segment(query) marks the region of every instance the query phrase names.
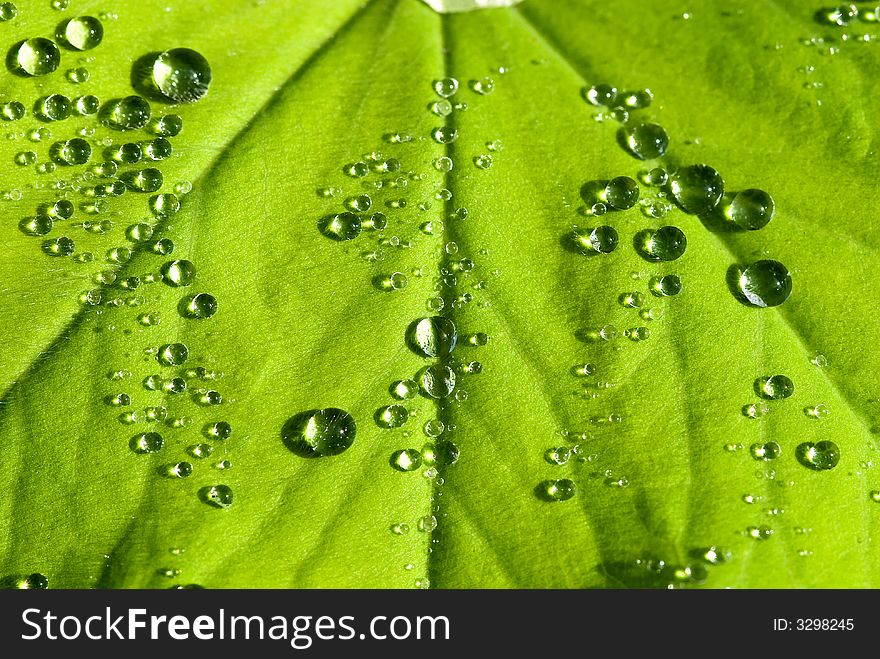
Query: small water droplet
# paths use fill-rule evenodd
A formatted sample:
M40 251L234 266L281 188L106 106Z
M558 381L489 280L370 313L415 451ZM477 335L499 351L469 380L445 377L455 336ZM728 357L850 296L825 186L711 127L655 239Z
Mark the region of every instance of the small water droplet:
M434 81L433 88L436 93L443 98L448 98L454 95L457 91L459 87L459 84L457 79L451 77L447 77Z
M827 418L830 414L830 410L826 405L822 404L812 405L804 409L805 414L810 418L819 419Z
M17 589L48 589L49 582L47 577L39 573L33 573L17 582Z
M578 489L575 483L569 479L554 479L544 481L539 485L537 491L539 496L543 499L548 501L559 502L568 500L574 497L577 493Z
M397 451L392 454L391 461L391 465L396 469L403 472L408 472L417 470L422 465L422 457L420 452L412 448Z
M771 196L762 190L754 189L747 189L738 193L725 210L725 215L733 222L740 227L749 230L758 230L767 225L773 217L775 210L775 204Z
M674 274L658 277L654 277L650 280L649 285L651 292L658 297L668 297L678 295L681 291L683 287L680 277Z
M419 319L409 326L406 337L407 343L412 350L423 357L430 358L443 357L450 354L455 348L457 340L457 331L454 322L444 316L434 316L432 317Z
M204 493L205 500L208 504L221 509L227 509L234 503L234 497L232 489L228 486L223 484L219 484L205 488Z
M149 103L142 97L135 95L132 95L109 102L102 110L102 114L106 123L110 128L121 131L136 130L146 126L151 116L151 108Z
M618 245L619 239L617 231L613 228L609 226L600 226L592 229L586 228L577 228L572 231L571 238L574 245L580 253L585 255L600 254L606 254L614 251Z
M769 411L769 406L763 402L759 402L746 405L742 408L743 415L749 418L759 418L765 416Z
M755 389L758 394L764 398L772 400L777 400L787 398L793 395L795 388L793 381L785 375L775 375L768 377L762 377L757 379L755 383Z
M181 310L183 315L188 318L197 319L206 319L212 317L216 312L218 308L218 303L215 297L206 293L200 293L186 298L182 301Z
M687 246L687 239L684 233L678 228L674 226L663 226L656 230L647 232L642 245L642 251L644 255L652 260L661 261L673 261L679 258L685 253Z
M606 203L617 210L623 210L628 209L635 205L639 198L639 187L636 181L629 177L621 176L610 180L605 187L603 193L603 198Z
M470 88L476 93L482 95L487 95L493 93L495 89L495 81L490 77L484 77L478 80L474 80L470 81Z
M450 367L443 364L435 364L425 368L422 372L420 378L420 383L422 391L432 398L441 399L448 397L454 390L456 382L456 376L454 371Z
M405 424L409 417L409 411L403 405L393 404L378 409L375 416L376 424L387 429L400 427Z
M593 105L611 107L615 102L617 98L617 89L613 86L605 84L599 84L584 89L582 93L585 99Z
M456 129L449 127L443 126L435 128L432 132L432 136L437 143L444 144L449 144L455 141L458 137L458 132Z
M192 262L185 260L175 260L166 262L162 267L161 271L164 283L174 287L183 287L191 285L194 280L196 272L195 267Z
M362 229L360 217L349 211L342 213L326 216L318 224L319 231L325 236L336 241L346 241L351 240L359 236Z
M753 444L750 448L750 453L755 460L769 461L777 458L782 454L782 450L779 444L771 441L771 442Z
M156 453L164 447L164 439L161 434L154 432L146 432L135 436L131 443L131 447L134 452L142 454L151 454Z

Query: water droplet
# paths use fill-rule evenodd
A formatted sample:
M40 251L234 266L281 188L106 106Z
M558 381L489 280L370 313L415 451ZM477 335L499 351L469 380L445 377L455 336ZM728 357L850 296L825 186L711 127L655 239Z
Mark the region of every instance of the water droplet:
M870 499L874 502L876 503L880 503L880 490L872 490L869 494Z
M826 11L825 17L829 23L839 26L849 25L857 18L859 13L858 9L854 4L846 3Z
M650 160L662 157L666 153L669 143L668 135L663 127L654 123L640 123L623 129L626 144L630 152L641 160ZM656 183L651 183L655 185L663 185Z
M443 98L448 98L454 95L457 91L459 87L459 84L457 79L451 77L447 77L434 81L433 88L436 93Z
M837 466L840 458L840 450L837 444L831 441L824 440L815 443L807 442L800 444L797 449L797 456L799 461L806 467L816 470L829 470Z
M0 22L5 22L11 20L16 17L18 12L16 7L14 3L10 2L3 2L0 6Z
M389 429L402 426L409 419L409 411L402 405L394 404L392 405L383 407L378 409L375 416L376 423L381 427Z
M687 246L687 240L685 235L679 228L672 226L664 226L656 230L648 232L642 246L644 255L653 260L660 261L673 261L679 258L685 253Z
M191 462L182 461L168 467L168 475L172 477L183 479L187 478L193 474L193 466Z
M155 217L164 218L177 213L180 209L180 202L178 196L172 193L162 193L164 194L154 195L149 201L151 209Z
M452 159L446 156L442 156L434 161L434 165L436 169L442 172L450 172L453 168L453 163Z
M48 589L49 581L45 575L38 573L33 573L17 582L17 587L20 589Z
M372 205L372 200L370 196L365 194L347 198L345 204L350 210L358 212L364 212L369 210Z
M749 230L758 230L767 225L773 217L775 210L775 204L771 196L762 190L754 189L747 189L738 193L724 211L726 216L739 227Z
M407 379L408 380L399 380L392 383L389 390L393 397L399 400L403 400L412 398L417 394L418 386L415 381Z
M480 169L488 169L492 167L493 162L493 158L490 154L485 154L474 157L474 162L475 166Z
M766 415L769 411L769 407L766 403L760 402L745 405L742 410L743 415L749 418L760 418Z
M166 255L171 254L174 250L174 242L167 238L161 238L154 243L151 248L153 252L162 255Z
M118 394L111 396L108 401L110 405L118 407L123 407L131 405L131 398L128 394L124 393L118 393Z
M40 99L35 107L35 114L41 118L48 121L59 121L68 118L71 113L71 103L69 98L61 94L51 94Z
M160 161L166 159L172 155L173 151L173 147L170 141L163 137L159 137L152 140L145 141L141 145L144 154L149 160L156 161Z
M319 231L325 236L336 241L346 241L354 239L360 235L362 229L360 217L351 212L345 212L337 214L326 216L318 224Z
M10 101L0 105L0 118L6 121L16 121L24 117L26 110L24 105L18 101Z
M38 37L25 40L13 48L14 61L19 71L31 76L40 76L54 72L60 64L61 54L57 45L49 39Z
M65 236L61 236L52 240L48 240L43 243L43 250L47 255L63 257L69 256L75 251L75 244L73 240Z
M436 517L432 515L427 515L418 520L418 529L422 532L429 533L435 530L438 524Z
M57 143L53 146L52 153L53 159L60 164L69 165L78 165L85 164L90 159L92 151L90 144L85 140L81 138L74 138L66 141Z
M86 95L76 98L75 103L75 109L78 114L85 116L96 114L100 106L100 101L95 95Z
M773 535L773 530L769 527L765 525L759 526L751 526L746 529L747 534L752 538L760 541L769 539Z
M773 400L784 399L793 395L795 388L793 381L785 375L774 375L774 376L758 378L755 383L755 389L758 394L764 398Z
M229 439L232 435L232 427L227 421L219 421L210 424L204 428L204 432L206 436L220 440L224 440Z
M356 436L356 424L352 416L343 410L336 408L306 410L290 418L285 424L282 430L282 438L290 450L302 457L321 457L341 454L351 446Z
M574 497L577 493L578 489L575 483L569 479L556 479L543 481L538 487L537 492L541 498L548 501L559 502L568 500Z
M223 484L218 484L204 489L204 497L206 502L218 508L227 509L234 503L234 497L232 489L228 486Z
M773 260L760 260L751 264L741 272L738 282L739 290L750 304L759 307L773 307L784 303L792 293L792 280L789 271L783 264Z
M207 94L212 78L211 68L207 60L199 52L186 48L176 48L166 51L157 57L152 66L152 80L156 87L166 96L174 101L187 103L196 102Z
M722 178L716 170L704 164L698 164L682 168L673 175L669 184L670 191L676 201L685 212L693 214L704 214L713 209L718 204L722 197L724 189L724 183Z
M444 144L449 144L455 141L458 137L458 131L453 128L444 126L435 128L432 132L432 136L437 143Z
M636 181L631 178L624 176L620 176L610 180L604 189L603 196L604 201L613 208L620 210L628 209L635 205L639 198L639 187Z
M101 43L104 32L103 25L99 19L89 16L80 16L69 20L62 24L56 35L58 39L71 47L81 51L93 49Z
M121 131L135 130L146 126L151 116L151 108L149 103L142 97L135 95L131 95L120 99L117 99L104 106L102 111L105 121L110 128Z
M549 448L545 453L545 460L550 463L556 465L563 465L567 463L571 456L571 449L564 447Z
M420 384L423 391L429 396L433 398L440 399L448 397L455 388L456 380L456 376L454 371L450 367L443 364L435 364L424 369L421 374L420 379Z
M495 91L495 83L493 79L489 77L484 77L478 80L474 80L470 82L470 86L473 91L481 95L488 95Z
M192 284L196 274L195 266L189 260L174 260L166 262L162 267L161 271L164 283L174 287L184 287Z
M620 304L628 308L639 308L643 306L645 302L645 296L641 293L636 291L623 293L619 297Z
M750 453L755 460L769 461L777 458L782 454L782 450L779 444L773 441L765 443L755 443L750 448Z
M822 404L818 404L817 405L806 407L804 411L807 416L811 418L820 419L827 418L830 414L830 410L826 405Z
M205 293L199 293L184 300L181 308L184 316L195 319L206 319L211 317L216 313L218 306L217 300L212 295Z
M438 116L445 117L449 115L453 111L452 104L447 100L443 99L432 104L431 106L431 110L434 114Z
M90 77L90 72L84 67L76 67L67 71L66 74L67 79L72 83L76 84L80 84L88 81Z
M577 228L572 231L571 238L574 245L580 253L586 255L612 253L617 247L619 240L618 234L616 230L609 226L600 226L592 229L586 228Z
M646 88L641 90L630 91L622 92L621 97L624 105L633 109L643 109L650 106L654 97L653 92L649 89Z
M163 184L164 178L162 174L158 169L152 168L148 168L137 171L127 172L124 176L125 182L127 186L135 191L145 193L155 192L161 188Z
M53 221L50 217L43 215L40 215L29 218L25 218L19 225L22 231L28 235L37 236L45 235L51 231L53 227Z
M189 353L187 346L181 343L174 343L161 346L156 355L158 361L165 366L178 366L183 364L187 360Z
M409 525L405 523L397 523L390 527L391 532L397 535L404 535L409 533L410 529Z
M606 106L611 107L615 102L617 98L617 89L611 85L599 84L583 90L584 99L593 105L600 106Z
M454 350L457 340L457 331L455 325L449 318L439 316L419 319L409 326L406 337L407 343L414 352L426 358L435 358L447 356Z
M164 439L161 434L154 432L146 432L135 436L131 443L131 447L134 452L142 454L151 454L156 453L164 447Z
M711 546L704 549L699 552L701 558L707 563L714 565L720 565L729 562L733 557L732 551L713 546Z
M651 292L658 297L668 297L678 295L683 288L680 276L673 274L660 277L654 277L650 280L649 285Z
M420 452L412 448L397 451L392 454L391 461L391 465L396 469L403 472L408 472L417 470L422 465L422 457Z

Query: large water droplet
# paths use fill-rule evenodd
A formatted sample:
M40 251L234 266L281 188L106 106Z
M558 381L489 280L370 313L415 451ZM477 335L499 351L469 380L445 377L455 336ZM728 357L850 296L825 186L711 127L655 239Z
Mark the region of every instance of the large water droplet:
M440 316L435 316L427 318L422 318L412 323L407 330L406 340L410 348L419 355L429 358L435 358L447 356L454 350L457 340L457 332L454 322L448 318Z
M409 411L402 405L395 404L383 407L377 410L375 417L376 422L379 426L387 429L400 427L409 419Z
M678 295L681 291L683 287L680 277L674 274L670 274L664 276L652 278L649 283L650 289L653 294L659 297L668 297Z
M753 458L757 460L768 461L776 459L782 454L782 450L779 444L771 441L771 442L753 444L750 448L750 452Z
M14 61L19 71L31 76L42 76L53 72L59 67L61 56L60 51L57 45L49 39L38 37L26 40L15 46L12 53Z
M183 364L187 360L189 353L187 346L181 343L174 343L161 346L158 351L157 356L157 360L162 364L166 366L178 366Z
M158 56L152 65L152 79L156 86L164 95L177 102L196 102L207 94L212 78L211 68L207 60L197 51L186 48L176 48L167 51Z
M746 267L740 275L738 282L739 290L750 304L760 307L773 307L784 303L792 293L792 280L789 271L783 264L773 260L759 260Z
M229 486L222 484L212 486L208 487L203 490L203 494L205 502L218 508L227 509L234 503L234 497L232 489Z
M137 453L146 454L158 453L164 446L164 439L161 434L154 432L146 432L135 436L132 440L131 445L132 450Z
M356 423L352 416L344 410L336 408L306 410L290 418L285 424L282 430L282 438L290 450L303 457L321 457L341 454L351 446L356 436Z
M421 454L418 450L410 448L397 451L391 456L391 465L399 471L408 472L416 470L422 465L422 458Z
M165 263L161 268L162 277L164 282L169 285L175 287L183 287L191 285L194 280L196 272L194 264L187 260L173 260Z
M798 460L805 466L818 471L832 469L839 463L840 455L840 450L837 444L831 441L824 440L815 443L809 442L805 442L798 446L797 453Z
M713 209L722 198L724 187L723 179L717 171L703 163L682 168L671 177L669 185L673 197L685 212L693 214L703 214Z
M210 294L204 293L198 293L182 301L181 309L185 317L196 319L204 319L212 317L217 312L218 304L216 298Z
M759 395L767 399L775 400L787 398L793 395L795 388L793 381L788 377L784 375L772 375L774 376L758 378L755 383L755 389Z
M45 575L38 573L33 573L17 582L17 587L20 589L48 589L48 580Z
M433 84L434 91L443 98L448 98L452 96L457 92L459 85L457 79L451 77L448 77L437 80Z

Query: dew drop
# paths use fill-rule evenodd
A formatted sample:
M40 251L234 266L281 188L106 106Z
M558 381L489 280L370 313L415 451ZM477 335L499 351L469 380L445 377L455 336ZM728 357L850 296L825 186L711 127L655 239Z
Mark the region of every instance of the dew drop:
M806 467L819 471L832 469L839 463L840 455L840 450L837 444L831 441L824 440L815 443L809 442L802 443L797 449L797 456L799 461Z
M100 44L103 38L104 31L102 23L99 19L89 16L80 16L66 21L56 35L59 40L64 42L71 47L81 51L91 50Z
M194 264L187 260L175 260L164 263L161 269L161 272L164 282L170 286L177 287L183 287L191 285L194 280L196 272Z
M792 280L789 271L783 264L773 260L760 260L751 264L741 272L738 282L739 291L751 305L764 308L777 306L785 302L792 293Z
M71 103L69 98L61 94L51 94L40 99L35 106L34 111L37 116L47 121L58 121L63 120L69 117L71 113Z
M5 22L11 20L16 17L18 12L17 8L14 3L10 2L3 2L0 6L0 22Z
M639 198L639 187L636 181L629 177L621 176L610 180L604 189L603 198L606 203L613 208L620 210L628 209L635 205Z
M121 131L135 130L146 126L151 116L151 108L149 103L142 97L135 95L131 95L123 98L114 100L104 107L103 112L105 121L110 128Z
M192 475L194 469L192 463L184 461L171 465L168 469L168 475L175 478L184 479Z
M227 421L219 421L208 425L204 430L205 433L208 437L220 440L228 440L232 435L232 427Z
M448 318L441 316L434 316L417 320L408 327L406 338L408 346L416 353L423 357L430 358L441 358L451 354L455 347L458 338L455 324Z
M750 448L750 454L755 460L768 461L776 459L782 454L782 450L780 446L777 442L769 442L765 443L759 443L753 444Z
M186 362L189 354L187 346L181 343L173 343L161 346L158 351L156 356L158 361L163 365L168 366L179 366Z
M395 451L391 457L391 465L396 469L403 472L409 472L417 470L422 465L422 457L420 452L412 448Z
M574 497L577 493L577 486L571 479L554 479L544 481L539 485L537 491L540 497L545 500L555 502L559 502L568 500Z
M672 196L685 212L692 214L704 214L713 209L718 204L722 197L724 189L724 183L722 178L716 170L704 164L698 164L682 168L671 177L669 187Z
M478 80L471 81L470 86L475 93L482 95L488 95L494 92L495 88L495 81L489 77L484 77Z
M204 293L199 293L188 298L184 299L182 306L183 315L189 318L198 319L206 319L211 317L216 313L218 306L216 298L210 294Z
M54 160L60 164L67 165L81 165L87 163L91 156L92 150L91 146L85 139L79 138L75 138L62 142L56 143L52 148L51 153Z
M284 425L282 432L282 438L290 450L302 457L323 457L341 454L353 444L356 436L356 424L354 418L344 410L336 408L306 410L290 418Z
M383 407L377 410L375 417L376 423L381 427L388 429L400 427L405 424L409 417L409 411L402 405L395 404Z
M26 110L24 105L18 101L9 101L0 105L0 119L7 121L16 121L24 117Z
M336 241L346 241L354 239L360 235L362 228L360 217L349 211L341 213L327 216L321 219L318 225L319 231L326 237Z
M31 76L40 76L54 72L60 64L61 54L59 48L52 40L40 37L25 40L13 48L13 57L19 71Z
M459 83L457 79L451 77L447 77L434 81L433 86L434 91L442 98L448 98L454 95L457 91L459 87Z
M406 379L393 382L390 387L390 392L393 397L399 400L404 400L412 398L416 395L418 388L417 383L413 380Z
M641 160L651 160L662 157L666 153L669 143L668 135L663 127L654 123L642 123L624 128L624 140L630 152Z
M577 228L572 231L571 238L574 245L580 253L585 255L602 254L613 252L618 245L619 239L617 231L613 228L609 226L600 226L592 229L586 228Z
M755 389L759 395L766 399L775 400L784 399L793 395L795 388L793 381L785 375L774 375L774 376L758 378L755 383Z
M423 392L432 398L439 399L447 398L454 390L456 382L456 377L455 373L449 366L442 364L434 364L424 369L421 374L420 379L420 385Z
M174 101L187 103L196 102L207 94L212 78L212 73L209 63L201 54L194 50L186 48L176 48L164 52L157 57L152 66L152 79L156 87L166 96Z
M810 418L819 419L827 418L830 414L830 410L826 405L822 404L812 405L804 409L805 414Z
M215 507L223 509L227 509L234 503L234 497L232 489L229 486L222 484L207 487L204 491L204 496L206 503Z
M154 432L147 432L135 436L132 441L131 447L134 452L141 454L151 454L156 453L164 447L164 439L161 434Z
M658 277L654 277L650 280L649 285L650 291L655 295L659 297L671 297L679 294L683 288L680 276L673 274Z
M38 573L33 573L17 582L18 589L48 589L49 581L45 575Z
M583 90L584 99L593 105L600 106L606 106L611 107L615 102L617 98L617 89L611 85L603 84L598 84Z
M43 243L43 251L50 256L56 256L63 257L70 256L75 251L75 244L73 240L65 236L61 236L52 240L48 240Z
M685 235L679 228L672 226L665 226L648 233L643 244L643 252L648 258L658 261L673 261L679 258L685 253L687 246L687 240Z
M742 409L743 416L754 419L764 417L769 411L769 406L763 402L746 404Z
M773 217L775 210L775 204L771 196L762 190L754 189L747 189L738 193L725 210L726 216L739 227L749 230L758 230L767 225Z

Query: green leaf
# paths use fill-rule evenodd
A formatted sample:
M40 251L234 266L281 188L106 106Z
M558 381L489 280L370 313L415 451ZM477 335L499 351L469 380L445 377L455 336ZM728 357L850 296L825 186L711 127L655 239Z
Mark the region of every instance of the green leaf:
M867 196L877 158L870 93L879 64L875 44L839 41L840 31L817 23L812 7L706 0L684 19L680 2L531 0L514 7L441 15L419 0L118 3L101 45L85 54L63 49L60 70L39 79L6 75L1 101L21 100L29 115L4 125L10 135L0 164L6 195L2 261L0 457L0 575L10 583L37 571L54 587L469 587L873 587L877 584L875 439L879 329L871 286L879 246ZM103 101L133 94L132 69L145 55L176 47L194 48L210 61L214 78L206 98L179 108L151 95L154 116L177 112L185 122L172 158L158 163L167 193L181 180L193 183L175 217L151 219L148 195L130 191L90 215L88 166L60 167L50 175L13 164L16 152L33 149L45 163L51 144L89 128L96 163L106 145L150 139L146 132L117 133L83 116L42 125L29 109L45 93L95 94ZM618 123L584 101L582 88L604 83L653 91L655 100L631 119L662 123L672 139L664 167L706 162L723 174L728 192L760 187L776 199L777 216L761 231L744 232L673 209L660 221L633 209L585 217L584 185L646 169L619 145ZM309 459L290 451L281 436L287 420L303 411L330 407L348 411L358 424L355 443L342 454ZM779 260L793 273L794 293L782 306L764 309L743 305L728 286L733 269L763 258ZM407 330L438 296L460 335L452 356L425 360L406 343ZM403 473L389 464L394 451L425 446L424 423L439 418L462 455L455 464ZM318 221L366 191L389 226L339 243L321 235ZM456 367L456 398L394 400L388 388L436 363ZM638 233L667 223L687 234L687 253L672 263L648 262L632 247ZM34 0L1 28L8 43L51 34L67 14ZM61 196L76 203L76 214L43 238L24 235L17 223ZM621 244L610 253L587 258L567 247L572 227L614 226ZM768 402L768 415L747 419L741 408L757 401L756 379L784 373L796 383L793 397ZM797 459L799 445L835 441L842 457L832 470L811 471ZM126 228L145 219L176 246L164 257L126 239ZM342 170L375 151L401 162L400 173L353 178ZM433 82L450 75L461 82L451 101L468 104L444 119L431 112ZM198 273L188 289L162 284L160 269L171 258L192 260ZM200 291L217 297L217 315L197 321L180 315L180 300ZM579 493L567 502L549 503L537 495L542 481L571 478ZM41 241L69 235L90 262L44 255ZM603 326L651 329L645 340L589 341L592 332ZM679 296L656 299L647 282L661 274L678 274L685 286ZM150 350L179 341L190 349L185 366L162 366ZM164 449L145 456L130 450L132 437L151 430L164 435ZM376 410L399 402L411 416L401 428L380 428ZM155 374L188 380L183 395L145 389L144 379ZM204 487L229 485L236 499L226 511L204 502ZM648 321L618 300L629 291L642 292L657 318ZM768 463L751 458L751 444L778 441L783 455ZM578 443L580 452L561 467L547 462L546 450ZM206 438L203 428L223 419L234 429L224 441ZM166 466L186 460L195 466L189 479L168 478ZM63 72L81 64L92 74L85 84L68 83ZM147 421L144 409L158 406L183 424ZM382 279L398 271L408 277L405 289L383 290ZM835 38L835 55L801 40L823 35ZM732 555L722 566L701 557L710 546ZM438 126L459 133L448 146L430 137ZM75 12L98 16L103 5L83 0ZM119 246L134 250L127 263L107 258ZM215 447L209 459L189 455L199 442ZM53 136L35 144L27 134L43 125ZM579 379L571 368L594 363L596 375ZM206 389L223 395L219 407L202 404ZM814 420L803 411L821 403L831 412ZM130 408L107 404L119 392L131 396ZM444 155L455 162L447 175L433 165ZM763 527L773 534L759 541L748 530ZM130 277L142 278L135 291L119 286Z

